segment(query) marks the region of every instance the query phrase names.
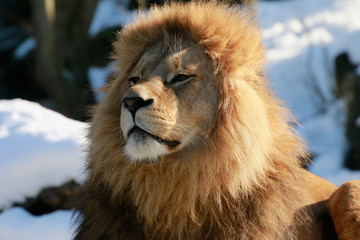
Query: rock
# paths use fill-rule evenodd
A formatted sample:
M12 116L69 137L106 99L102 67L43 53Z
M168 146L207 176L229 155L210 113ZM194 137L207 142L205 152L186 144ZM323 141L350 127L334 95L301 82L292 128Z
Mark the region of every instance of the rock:
M80 185L74 181L70 181L59 187L49 187L44 189L34 198L27 198L25 202L21 203L15 203L14 206L18 206L22 207L32 214L37 216L52 212L58 210L67 210L73 208L73 198L79 189Z

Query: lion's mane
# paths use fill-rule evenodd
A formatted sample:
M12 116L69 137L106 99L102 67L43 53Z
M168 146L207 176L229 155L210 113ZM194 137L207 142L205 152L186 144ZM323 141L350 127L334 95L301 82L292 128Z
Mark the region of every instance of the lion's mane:
M299 157L305 157L305 152L302 142L288 123L293 121L290 114L274 96L263 73L264 51L261 41L261 32L254 22L251 11L213 1L208 3L202 2L192 2L185 4L174 3L161 7L153 7L148 14L140 14L135 22L124 27L114 45L114 57L117 63L116 79L110 83L105 97L100 105L95 109L89 135L90 143L88 168L89 176L81 193L78 209L81 215L77 239L99 239L103 237L113 239L248 239L291 239L295 236L294 227L297 223L293 218L293 214L299 206L300 197L297 193L302 181L299 172ZM124 138L119 128L119 118L121 110L121 101L130 72L146 49L170 35L175 36L186 35L202 47L213 63L220 95L216 119L204 140L205 144L190 154L173 153L162 157L156 162L139 162L129 161L123 152Z

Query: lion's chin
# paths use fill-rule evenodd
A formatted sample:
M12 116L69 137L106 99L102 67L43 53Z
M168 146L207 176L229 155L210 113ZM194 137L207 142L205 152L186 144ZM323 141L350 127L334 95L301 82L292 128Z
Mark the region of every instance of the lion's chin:
M159 157L170 153L170 149L180 144L180 142L174 141L168 141L164 140L145 131L135 126L130 132L124 150L125 154L132 160L137 161L143 161L147 160L154 161L158 159Z
M145 160L155 161L161 156L165 155L169 153L168 149L162 144L158 142L150 137L144 137L140 142L138 138L133 135L131 135L127 140L124 150L125 154L132 160L135 161L147 161Z

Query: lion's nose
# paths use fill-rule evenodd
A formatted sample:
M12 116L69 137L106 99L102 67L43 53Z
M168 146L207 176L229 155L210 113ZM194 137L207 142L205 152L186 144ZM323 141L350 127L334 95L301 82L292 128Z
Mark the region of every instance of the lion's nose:
M154 101L153 99L144 100L143 98L139 97L125 97L127 98L123 98L124 107L129 110L135 120L135 113L136 113L138 109L151 105Z

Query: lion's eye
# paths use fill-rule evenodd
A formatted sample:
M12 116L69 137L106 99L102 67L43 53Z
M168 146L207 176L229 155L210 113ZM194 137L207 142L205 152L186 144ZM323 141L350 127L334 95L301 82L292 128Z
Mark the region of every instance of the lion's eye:
M134 86L137 82L139 79L139 77L130 77L128 80L130 84L130 86Z
M177 75L172 79L170 83L174 84L178 82L182 82L189 79L192 75L180 74Z

